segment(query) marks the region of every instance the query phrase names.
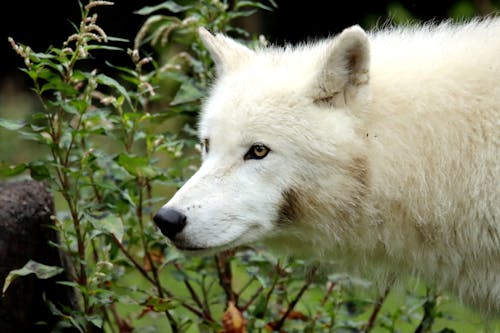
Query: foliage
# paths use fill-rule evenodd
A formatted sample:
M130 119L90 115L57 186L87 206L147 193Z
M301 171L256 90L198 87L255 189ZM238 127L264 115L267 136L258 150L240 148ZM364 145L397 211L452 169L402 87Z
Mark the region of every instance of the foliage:
M0 126L48 148L48 157L11 166L3 162L0 171L3 176L12 177L28 171L33 179L45 180L54 192L63 198L54 221L61 238L60 251L69 255L73 266L72 281L65 283L79 290L81 310L68 310L51 303L51 310L62 319L54 331L72 327L81 332L105 331L110 332L154 331L191 332L271 332L366 332L377 329L382 332L399 332L402 323L419 332L431 332L433 320L444 315L436 309L441 299L431 292L420 296L413 295L408 304L398 304L383 312L389 289L377 296L375 288L366 282L338 274L326 276L316 266L298 260L278 258L255 249L242 249L222 253L213 257L187 258L168 246L151 222L153 213L166 198L161 195L170 187L178 187L197 163L192 123L214 74L210 58L197 37L198 26L248 39L249 33L233 25L235 19L250 16L258 10L271 10L276 4L253 1L167 1L141 9L137 13L148 17L133 43L132 49L122 50L127 41L108 36L98 25L96 9L113 4L107 1L90 0L86 5L81 5L81 21L61 47L51 47L45 52L37 52L10 39L11 46L24 60L24 72L33 80L33 89L43 108L24 123L0 118ZM94 68L93 56L97 51L126 52L130 55L130 67L115 66L109 60L107 70ZM12 277L41 272L51 276L61 270L30 261L23 269L11 272ZM156 58L142 55L149 46ZM104 74L111 68L116 75Z
M38 279L48 279L55 276L63 271L63 268L59 267L45 265L32 260L29 260L22 268L10 271L6 278L4 283L2 292L4 293L12 282L17 278L21 276L25 276L31 274L35 274Z

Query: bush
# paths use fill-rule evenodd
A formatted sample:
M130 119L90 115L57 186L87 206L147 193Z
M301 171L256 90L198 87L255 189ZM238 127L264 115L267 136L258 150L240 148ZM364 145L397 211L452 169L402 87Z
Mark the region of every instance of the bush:
M122 52L127 41L108 36L99 26L95 11L112 2L91 0L85 5L81 5L81 21L61 47L51 47L45 52L37 52L10 39L11 46L24 60L25 66L22 70L31 78L42 109L24 123L0 119L0 125L46 148L48 152L46 158L15 165L2 164L1 174L11 177L27 171L33 179L45 180L60 200L55 220L61 239L60 250L71 257L74 268L70 285L79 290L81 310L70 311L51 303L52 311L61 318L55 332L72 326L81 332L104 331L111 332L154 331L189 332L253 332L270 331L303 332L367 332L376 328L380 331L396 332L401 322L417 332L430 332L434 318L442 316L435 308L441 299L431 292L409 298L408 304L396 304L384 312L380 310L388 296L388 290L377 296L376 289L367 282L339 274L324 276L315 265L298 260L277 258L258 249L243 248L209 257L188 258L166 245L164 238L151 223L152 215L167 198L161 195L182 184L198 162L193 125L202 98L214 76L213 64L195 33L200 26L249 40L249 33L232 25L235 19L251 15L257 10L271 10L276 4L251 1L184 1L182 5L170 0L137 12L149 17L138 33L132 48L127 50L131 66L119 67L108 61L106 70L94 68L92 55L99 51ZM143 55L147 45L151 45L154 57ZM116 77L105 74L111 68ZM259 44L259 39L253 39L250 44Z

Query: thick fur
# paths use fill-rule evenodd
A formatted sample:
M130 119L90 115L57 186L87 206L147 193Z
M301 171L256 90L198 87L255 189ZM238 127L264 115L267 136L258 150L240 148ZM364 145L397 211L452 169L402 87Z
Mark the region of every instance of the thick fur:
M390 275L414 274L427 281L449 290L471 306L495 317L500 313L500 19L488 19L457 25L449 23L382 30L366 34L360 27L352 27L330 39L294 47L251 50L229 38L200 29L200 36L216 62L218 77L204 106L199 125L200 139L210 143L200 169L165 206L187 215L187 224L172 242L183 250L216 250L260 241L282 252L335 261L343 269L367 273L367 277L380 278ZM243 156L255 142L266 145L271 150L266 158L245 160Z

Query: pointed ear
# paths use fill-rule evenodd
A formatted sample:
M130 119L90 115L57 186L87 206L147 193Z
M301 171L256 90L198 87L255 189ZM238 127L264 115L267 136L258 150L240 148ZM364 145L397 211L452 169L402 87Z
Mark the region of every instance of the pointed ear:
M324 57L320 62L319 70L315 78L312 89L312 96L316 102L326 102L337 106L350 105L361 102L367 98L368 91L370 56L370 49L368 37L365 31L360 26L354 26L346 29L331 41L326 49Z
M209 52L214 61L219 74L236 68L252 55L253 51L247 47L226 36L219 34L214 35L201 26L198 31L201 40Z

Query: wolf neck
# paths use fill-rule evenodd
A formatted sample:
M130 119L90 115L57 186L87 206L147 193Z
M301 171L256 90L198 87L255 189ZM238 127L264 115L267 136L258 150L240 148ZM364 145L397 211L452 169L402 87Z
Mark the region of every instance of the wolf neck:
M324 166L315 175L322 175L320 182L310 179L311 187L304 192L314 194L305 201L313 207L312 214L304 219L305 228L296 232L297 242L283 241L288 244L299 244L299 251L324 258L334 258L349 270L359 266L374 269L403 270L407 272L430 272L431 279L441 275L440 270L447 269L450 273L476 258L480 247L477 243L482 235L460 235L453 231L455 224L464 224L474 220L473 211L469 217L463 214L473 184L458 183L466 174L479 169L474 166L475 155L482 153L473 149L473 141L462 133L463 123L478 115L473 110L485 107L478 104L473 105L464 113L457 112L447 99L434 92L427 96L416 96L417 92L404 92L412 101L401 97L401 91L411 88L411 83L400 77L399 90L395 90L376 74L372 81L372 96L363 113L363 119L357 130L359 140L350 147L342 148L354 153L339 166L339 161L317 163ZM457 244L466 240L477 247L468 253L459 253ZM312 223L316 230L312 233L309 228ZM443 118L449 126L443 129ZM358 265L364 261L368 265ZM330 207L323 207L326 202Z
M494 165L499 148L493 137L487 138L484 133L495 133L499 127L488 119L498 119L497 105L499 88L471 90L473 83L464 78L459 82L440 82L441 78L429 73L420 74L418 85L449 85L447 92L427 87L425 94L416 87L411 77L400 76L396 79L392 75L375 71L371 82L372 95L365 114L366 118L360 134L365 142L365 153L369 178L368 187L363 213L359 219L358 239L353 239L351 244L364 244L365 254L359 253L360 257L376 262L380 257L393 268L398 267L408 270L426 272L433 278L443 275L442 271L448 271L450 276L457 270L476 265L499 265L491 258L498 258L498 233L491 234L496 217L483 214L485 206L493 212L498 205L498 197L485 197L478 201L479 193L473 189L482 188L483 193L498 193L498 183L486 181L488 165ZM492 77L487 77L484 84L495 86ZM467 72L468 64L463 64L463 72ZM454 101L450 101L449 95L456 96ZM353 253L348 246L345 251ZM463 243L468 244L465 250ZM497 70L500 76L500 66Z

